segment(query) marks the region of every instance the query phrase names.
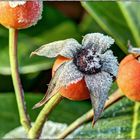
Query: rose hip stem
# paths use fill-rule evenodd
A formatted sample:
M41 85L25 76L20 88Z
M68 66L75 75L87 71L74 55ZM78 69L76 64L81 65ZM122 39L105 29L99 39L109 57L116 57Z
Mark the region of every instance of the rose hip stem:
M61 96L61 94L59 92L53 96L45 105L44 107L39 114L34 124L30 130L28 134L28 138L32 139L36 139L39 138L40 135L44 124L46 120L48 117L48 116L51 112L63 98L63 96Z
M26 132L28 132L31 126L30 123L29 118L27 114L25 105L24 96L24 92L22 88L21 82L18 69L18 65L17 50L17 44L18 32L17 30L13 28L9 28L9 53L11 69L11 73L14 87L16 96L17 103L19 112L20 120L21 123L24 128L25 128Z
M93 115L94 115L93 113L93 109L90 110L82 116L76 120L64 130L61 134L56 137L56 139L63 139L71 133L77 128L86 122L93 119ZM106 109L117 101L119 100L124 96L119 89L115 91L109 98L106 102L104 109Z

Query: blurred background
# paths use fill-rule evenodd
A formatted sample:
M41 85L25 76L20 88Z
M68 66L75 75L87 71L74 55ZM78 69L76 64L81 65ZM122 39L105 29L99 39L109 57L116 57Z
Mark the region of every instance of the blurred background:
M128 1L124 2L82 2L84 3L76 2L60 2L50 1L48 2L44 1L44 8L42 18L37 25L23 30L19 30L18 46L20 71L23 87L25 91L25 96L27 104L28 111L30 114L33 122L41 109L32 110L33 105L39 101L43 96L47 89L47 85L51 78L51 68L55 59L49 59L42 57L35 56L31 58L29 57L32 51L44 44L54 41L59 40L70 38L74 38L81 42L83 36L87 33L95 32L99 32L110 35L115 39L115 43L111 48L116 56L117 56L119 61L127 54L127 41L130 40L132 45L139 48L140 42L140 15L138 11L140 8L140 2L132 2ZM0 138L7 132L16 127L20 125L18 115L14 91L11 78L10 71L8 52L8 30L2 26L0 26ZM69 124L73 121L91 108L90 100L78 102L71 101L64 99L51 115L49 119L59 122ZM118 109L116 114L119 116L127 113L133 116L133 109L134 103L126 99L118 103ZM104 128L102 132L103 136L99 136L96 130L87 130L97 135L91 137L105 137L107 133L109 138L111 136L107 132L108 128ZM124 106L130 106L126 113L120 107L121 102L125 103ZM127 135L122 132L123 123L120 123L121 126L119 126L121 135L118 136L124 136L128 137L131 135ZM103 115L103 120L107 117L112 117L112 113L105 113L109 115ZM112 137L117 135L118 127L114 125L113 131L117 134L112 136ZM110 91L112 92L118 87L115 83ZM99 122L99 129L102 124L102 118ZM131 125L132 117L130 116L130 127ZM85 135L80 134L78 135L84 137Z

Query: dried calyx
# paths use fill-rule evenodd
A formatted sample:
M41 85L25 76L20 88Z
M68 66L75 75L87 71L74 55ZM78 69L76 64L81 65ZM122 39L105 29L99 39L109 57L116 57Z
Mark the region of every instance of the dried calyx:
M36 107L40 106L43 104L58 91L63 87L67 88L70 84L77 83L83 78L85 82L85 86L88 88L90 96L94 111L94 121L96 121L100 117L101 113L103 110L105 102L106 101L108 97L108 93L113 81L113 77L117 75L118 67L118 62L112 51L107 49L114 43L114 39L108 36L106 36L100 33L92 33L90 34L85 35L82 41L82 45L78 43L75 39L69 39L58 41L57 41L44 45L32 53L41 56L45 56L51 58L59 56L64 56L62 57L70 58L70 60L66 62L58 68L48 87L48 91L45 98L40 102L38 103Z
M80 71L86 74L93 74L97 73L101 71L101 66L102 66L101 62L101 58L100 57L92 47L93 46L88 46L87 48L83 49L82 49L76 54L74 58L74 62L78 69Z

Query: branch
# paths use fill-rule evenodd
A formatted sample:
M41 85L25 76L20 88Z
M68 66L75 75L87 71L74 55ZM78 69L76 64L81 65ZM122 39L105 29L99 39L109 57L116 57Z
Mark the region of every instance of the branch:
M93 109L90 110L85 114L76 120L64 130L61 134L56 137L58 139L63 139L71 133L77 128L86 122L92 119L94 114L93 113ZM117 101L121 99L123 96L123 95L119 89L115 91L109 98L106 102L105 106L104 108L106 109Z

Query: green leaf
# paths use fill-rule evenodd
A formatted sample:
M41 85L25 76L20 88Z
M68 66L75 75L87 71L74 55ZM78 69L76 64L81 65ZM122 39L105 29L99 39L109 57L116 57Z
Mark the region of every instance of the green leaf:
M106 110L103 114L102 118L98 120L94 127L93 128L91 123L89 123L84 125L79 131L74 134L74 138L89 138L108 139L112 139L121 138L126 139L130 138L134 139L136 138L140 138L140 103L133 102L126 98L124 98L120 101L119 101Z
M64 15L64 14L60 12L60 11L55 8L50 6L51 5L45 4L47 2L44 2L43 8L42 19L38 21L38 23L34 26L30 26L32 27L22 30L19 31L25 34L28 34L30 36L35 36L44 32L44 31L54 29L52 28L56 27L62 23L68 21L70 21L70 19L65 16Z
M79 25L79 28L82 33L85 34L92 32L103 32L103 30L101 28L91 16L87 13L85 14L84 15Z
M19 118L17 108L15 96L13 93L0 93L0 137L1 137L8 132L16 127L20 126ZM49 120L51 120L57 122L70 124L73 121L77 118L81 116L82 114L86 112L91 108L91 104L89 102L85 101L75 102L77 101L72 101L65 99L61 101L61 102L54 110L51 114L50 113ZM33 110L32 108L36 103L42 99L43 95L44 94L38 94L26 93L25 96L27 108L33 122L36 118L38 114L42 108L37 109Z
M135 42L137 46L138 47L140 43L140 42L139 38L140 40L139 28L140 26L136 24L138 23L136 22L139 22L140 16L138 16L137 12L139 11L134 10L136 9L138 10L140 7L138 3L137 4L134 2L135 3L131 2L118 2L118 4L123 15L128 25L128 27L129 27L132 34L135 40Z
M87 11L100 26L105 32L113 36L116 41L117 45L126 53L127 53L127 41L130 40L134 46L139 46L140 39L139 32L139 26L136 25L139 23L140 23L139 18L140 20L140 16L137 13L140 8L139 4L134 3L132 4L128 2L118 2L112 1L114 2L82 2L83 7L87 10Z
M18 52L19 56L18 58L20 66L20 70L19 68L21 74L24 74L36 72L43 70L49 69L52 67L54 60L55 59L50 59L43 57L33 57L31 58L29 57L32 51L39 47L43 44L57 40L59 40L73 37L74 38L78 39L79 37L75 24L71 22L65 22L50 30L45 31L41 34L38 35L34 37L31 37L26 34L20 33L20 30L19 33L18 47L19 45ZM0 74L7 75L11 74L10 73L10 70L8 52L8 42L6 45L5 41L6 43L8 39L8 38L4 39L5 42L2 44L5 44L5 46L1 46L0 57L1 62L0 65Z

